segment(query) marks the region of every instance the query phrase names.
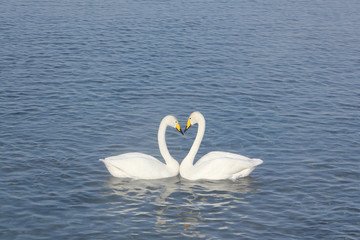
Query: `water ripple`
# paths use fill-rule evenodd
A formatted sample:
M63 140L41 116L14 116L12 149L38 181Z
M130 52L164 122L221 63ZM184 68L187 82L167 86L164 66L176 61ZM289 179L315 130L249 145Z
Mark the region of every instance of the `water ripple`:
M82 0L70 1L44 1L40 4L34 1L10 1L2 3L0 12L0 150L2 154L0 172L0 239L120 239L142 238L165 239L260 239L359 239L359 154L360 131L359 98L359 43L360 35L359 2L351 0L346 3L336 1L316 2L306 1L261 3L257 1L173 1L111 1L91 3ZM196 158L215 150L233 152L265 160L250 176L238 181L187 181L178 177L164 180L148 181L112 178L98 159L131 151L139 151L161 158L157 144L157 129L162 116L176 114L183 128L189 114L195 110L201 111L207 119L206 133ZM166 136L171 154L179 161L184 158L197 132L195 128L182 137L169 130Z

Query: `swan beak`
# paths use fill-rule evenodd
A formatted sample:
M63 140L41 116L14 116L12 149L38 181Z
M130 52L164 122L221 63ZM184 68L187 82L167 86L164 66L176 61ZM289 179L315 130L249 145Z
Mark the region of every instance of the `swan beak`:
M186 127L184 131L184 134L192 125L190 119L188 119Z
M184 134L183 131L182 131L180 126L179 123L177 123L176 128L182 135Z

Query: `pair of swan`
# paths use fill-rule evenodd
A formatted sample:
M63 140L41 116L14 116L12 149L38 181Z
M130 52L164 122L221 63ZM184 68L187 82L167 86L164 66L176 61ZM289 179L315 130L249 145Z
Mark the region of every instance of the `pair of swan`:
M201 158L193 165L195 156L199 148L205 132L205 120L203 116L200 112L194 112L189 116L184 133L194 124L198 124L198 129L196 137L192 146L189 152L180 165L170 154L166 145L165 134L167 126L175 128L183 134L178 121L174 116L169 115L163 118L160 124L158 132L158 141L160 152L167 164L161 162L152 156L145 154L136 152L123 154L116 156L101 159L113 177L143 179L157 179L177 176L180 172L181 177L190 180L197 180L201 179L214 180L230 179L235 180L239 178L248 176L255 168L263 162L261 159L251 159L241 155L225 152L216 151L208 153Z

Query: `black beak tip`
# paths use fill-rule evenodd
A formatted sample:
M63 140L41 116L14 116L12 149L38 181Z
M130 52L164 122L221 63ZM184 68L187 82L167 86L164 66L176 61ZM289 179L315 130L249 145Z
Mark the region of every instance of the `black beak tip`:
M184 133L180 128L179 132L183 135L184 135Z

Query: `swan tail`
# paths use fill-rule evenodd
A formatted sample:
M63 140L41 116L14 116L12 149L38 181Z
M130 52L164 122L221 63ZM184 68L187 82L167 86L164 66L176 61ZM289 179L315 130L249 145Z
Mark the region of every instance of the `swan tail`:
M252 160L253 164L254 162L254 166L257 166L263 163L263 160L259 159L255 159L257 158L253 159Z
M100 159L98 160L102 162L106 165L105 166L109 172L112 176L120 178L123 178L132 177L120 168L111 162L106 159Z

